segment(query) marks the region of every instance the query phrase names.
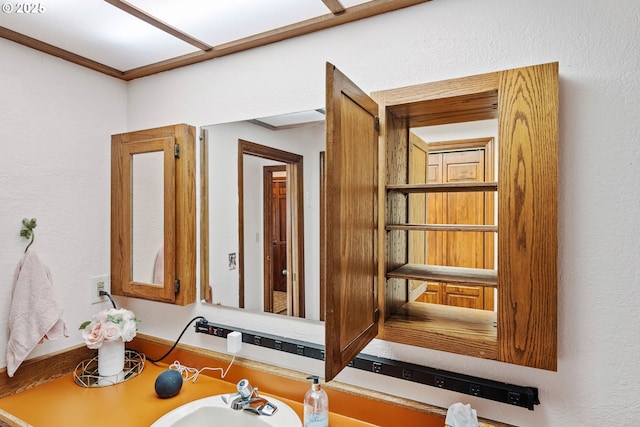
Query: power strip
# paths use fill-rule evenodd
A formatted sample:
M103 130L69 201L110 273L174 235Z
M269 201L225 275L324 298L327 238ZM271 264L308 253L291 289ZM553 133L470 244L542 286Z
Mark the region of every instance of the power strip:
M533 410L535 405L540 404L537 387L521 386L501 382L399 361L368 355L361 353L352 360L348 366L353 368L387 376L466 394ZM217 325L206 321L198 321L195 326L196 332L224 338L238 331L242 338L242 342L319 360L324 360L324 349L322 345L244 330L236 329L221 325Z

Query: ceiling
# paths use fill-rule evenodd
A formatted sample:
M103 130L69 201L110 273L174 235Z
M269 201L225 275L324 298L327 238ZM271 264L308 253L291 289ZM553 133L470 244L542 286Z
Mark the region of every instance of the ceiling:
M130 80L230 54L425 2L429 0L138 0L48 0L37 3L3 2L0 17L0 37L7 39L124 80Z

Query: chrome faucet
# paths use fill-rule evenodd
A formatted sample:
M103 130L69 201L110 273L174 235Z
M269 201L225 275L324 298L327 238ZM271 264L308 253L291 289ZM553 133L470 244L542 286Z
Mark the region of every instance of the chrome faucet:
M225 403L229 403L230 398L235 397L230 403L230 408L234 410L246 410L261 415L271 416L279 409L273 404L262 397L258 395L258 388L251 386L248 380L243 379L237 383L237 388L238 392L230 395L224 395L223 399Z

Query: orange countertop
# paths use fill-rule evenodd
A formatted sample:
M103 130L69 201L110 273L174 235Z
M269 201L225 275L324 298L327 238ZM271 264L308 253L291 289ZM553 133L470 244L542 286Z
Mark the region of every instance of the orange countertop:
M229 382L203 375L198 376L197 382L185 381L178 395L168 399L161 399L156 395L154 387L156 377L167 368L167 365L155 365L147 361L141 374L122 383L106 387L86 388L79 386L74 382L73 374L67 375L19 393L0 399L0 409L35 427L102 427L147 427L164 414L175 408L193 400L218 394L235 392L235 383ZM337 414L331 412L329 421L331 426L358 427L374 426L375 425ZM274 396L291 406L302 420L303 404L278 396Z

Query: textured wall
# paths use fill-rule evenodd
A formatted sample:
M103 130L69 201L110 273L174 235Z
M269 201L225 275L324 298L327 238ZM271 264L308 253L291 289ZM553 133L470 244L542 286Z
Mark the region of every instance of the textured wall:
M11 285L14 272L28 242L20 235L22 217L34 217L38 219L33 247L51 270L55 291L64 308L64 318L71 337L38 345L31 356L50 353L80 343L78 327L82 321L88 320L98 306L90 306L90 277L109 273L110 161L110 134L126 130L126 83L4 40L0 39L1 64L0 72L0 230L0 366L6 366L7 322L11 300Z
M537 426L629 425L640 416L633 388L640 373L637 357L640 346L636 325L639 287L640 234L637 218L640 212L635 175L640 160L638 115L640 52L640 4L635 0L608 3L592 1L435 0L430 3L203 64L130 83L129 114L130 126L137 128L182 120L198 125L318 107L324 103L324 62L332 62L365 90L371 91L553 61L560 61L561 109L560 113L559 252L559 361L557 373L378 342L369 346L367 352L512 383L539 387L541 403L533 412L490 401L356 372L344 372L339 379L444 406L459 400L471 403L484 416L520 425ZM154 325L144 324L148 331L172 338L179 325L195 313L202 313L213 320L261 330L268 321L268 330L322 341L322 327L308 328L292 327L290 323L218 309L197 306L174 312L182 322L167 322L154 315ZM322 364L277 356L265 350L246 349L252 357L322 373ZM193 344L209 347L221 346L214 337L188 337ZM152 315L152 304L136 303L145 314ZM170 104L162 99L183 100Z
M66 293L64 303L74 322L91 311L85 286L90 275L104 273L108 267L108 230L102 225L108 220L108 134L122 131L122 110L127 110L128 131L184 121L197 126L319 107L324 104L324 62L331 61L367 92L389 88L552 61L560 61L559 306L559 354L558 373L374 341L366 352L540 389L541 404L533 411L348 369L338 379L445 407L456 401L470 402L485 417L524 426L633 425L640 417L635 388L640 373L637 307L640 303L640 232L637 218L640 212L635 168L640 164L638 112L640 55L640 4L637 0L597 1L435 0L423 5L235 55L130 82L126 98L121 84L0 41L0 48L22 63L0 68L2 89L0 178L3 220L0 224L0 271L7 282L24 244L17 234L22 216L35 215L42 221L36 246L54 269L54 277ZM184 308L121 298L142 320L142 332L173 340L193 316L201 313L213 321L322 343L323 326L195 304ZM313 373L323 373L320 362L246 346L241 355ZM186 333L184 340L191 344L224 351L224 340ZM22 77L33 75L42 79L28 82L39 86L17 89ZM0 314L7 313L7 301L2 296ZM7 103L15 113L6 114Z

